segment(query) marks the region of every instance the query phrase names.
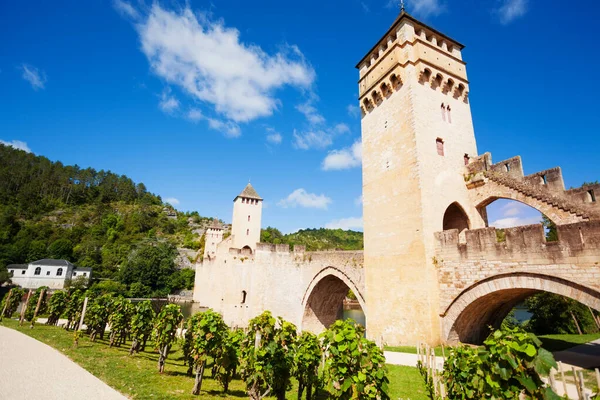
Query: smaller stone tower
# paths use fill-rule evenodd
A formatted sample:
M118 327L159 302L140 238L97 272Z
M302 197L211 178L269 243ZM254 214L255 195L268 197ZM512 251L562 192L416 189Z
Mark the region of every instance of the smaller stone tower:
M203 256L208 259L215 258L218 244L222 242L224 233L223 227L218 219L214 218L211 223L207 228L205 234L205 248Z
M244 189L234 200L232 224L232 248L241 249L248 246L254 252L256 248L256 244L260 241L262 206L263 200L249 182Z

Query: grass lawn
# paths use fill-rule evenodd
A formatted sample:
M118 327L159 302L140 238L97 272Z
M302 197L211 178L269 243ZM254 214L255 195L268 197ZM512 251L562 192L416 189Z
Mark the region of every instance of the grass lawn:
M385 346L384 349L385 351L394 352L417 354L417 347L415 346ZM434 348L435 355L440 357L443 355L442 348L441 346L438 346ZM444 350L446 354L447 357L448 354L448 346L445 346Z
M230 385L230 393L226 395L222 393L222 387L209 376L205 376L200 396L192 396L193 378L186 375L187 367L183 365L182 353L178 345L174 346L166 362L165 373L161 375L157 371L158 354L148 345L147 351L133 356L128 355L129 345L110 348L107 341L98 339L94 342L89 341L88 336L81 334L78 348L73 348L73 331L68 332L61 328L37 324L34 329L30 329L28 324L19 329L17 320L4 319L0 325L17 330L53 347L118 391L134 399L188 399L247 398L243 382L235 379ZM390 398L395 399L426 400L423 381L416 368L388 365L388 374L390 381ZM288 399L297 399L296 384L287 396ZM211 375L208 368L206 374Z
M586 334L582 335L572 334L564 334L542 335L537 337L543 342L542 347L552 352L560 351L582 344L587 343L594 340L600 339L600 333L593 334Z

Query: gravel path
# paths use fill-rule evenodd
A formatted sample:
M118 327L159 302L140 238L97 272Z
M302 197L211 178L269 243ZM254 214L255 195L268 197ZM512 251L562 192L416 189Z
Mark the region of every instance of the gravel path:
M0 398L10 400L27 400L31 399L58 400L88 400L92 399L105 400L125 400L124 396L88 372L56 350L18 331L0 326Z

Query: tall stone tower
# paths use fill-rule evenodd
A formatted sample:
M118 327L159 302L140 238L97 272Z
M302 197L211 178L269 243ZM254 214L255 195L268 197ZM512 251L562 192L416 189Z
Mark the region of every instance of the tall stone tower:
M244 189L234 200L232 224L232 247L240 249L248 246L254 252L257 244L260 240L262 205L263 200L249 182Z
M402 10L391 27L359 63L359 96L362 113L363 187L367 321L367 333L372 339L392 344L415 344L420 341L434 344L440 341L440 317L436 262L434 258L434 233L443 229L477 227L484 226L482 218L470 204L464 180L464 166L477 151L468 99L469 85L461 52L463 45L419 21Z
M205 258L210 259L216 256L216 253L218 244L222 242L224 234L224 230L222 225L217 218L214 218L211 223L207 228L205 234L205 250L203 256Z

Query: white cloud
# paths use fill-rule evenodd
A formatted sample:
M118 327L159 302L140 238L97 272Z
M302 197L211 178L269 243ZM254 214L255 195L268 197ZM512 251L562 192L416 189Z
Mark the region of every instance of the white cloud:
M358 140L350 147L339 150L334 150L328 153L322 164L322 169L326 171L329 170L339 170L352 168L360 166L362 163L362 143Z
M176 97L172 95L170 90L166 89L161 93L161 99L159 103L159 108L164 112L169 114L173 112L178 109L180 104Z
M356 198L354 202L356 206L362 206L363 204L363 196L362 194Z
M21 65L22 74L22 78L29 82L34 90L43 89L45 88L45 84L47 80L45 72L38 69L38 68L25 64Z
M275 54L269 55L256 44L245 44L240 41L240 33L237 29L226 27L222 21L211 21L207 15L200 13L194 13L188 6L178 11L172 11L162 8L156 1L150 9L148 14L136 25L142 45L142 50L148 59L154 73L168 82L180 87L192 97L213 105L216 112L235 122L246 122L261 117L271 115L278 106L280 101L273 95L275 90L287 85L307 89L314 83L315 73L296 46L288 45Z
M534 217L527 217L523 218L517 217L508 217L499 219L494 221L489 224L489 226L499 228L507 228L526 225L537 224L541 223L541 219L538 215Z
M186 118L193 122L197 122L202 120L206 120L208 122L209 128L222 132L226 136L232 138L238 138L241 134L241 130L239 126L235 123L231 121L225 121L205 116L202 111L196 108L191 108L187 113Z
M319 113L315 107L311 104L312 102L310 100L302 104L296 106L296 109L303 114L311 125L319 125L325 123L325 118Z
M518 215L528 209L528 207L521 203L514 201L510 201L501 208L501 210L503 214L503 216L508 217L513 217Z
M9 142L8 141L0 140L0 144L7 146L12 147L16 149L25 151L26 152L31 153L31 149L28 146L26 142L21 141L17 140L13 140Z
M528 10L528 0L502 0L502 5L493 11L498 15L501 23L505 25L510 23L519 18L525 15Z
M281 144L282 140L282 136L280 133L276 131L272 128L267 128L268 133L266 137L267 142L271 144L277 145ZM264 205L263 203L263 207L264 209Z
M127 2L120 0L114 0L113 3L113 7L123 16L125 16L131 18L135 20L139 19L140 16L137 10Z
M177 198L171 197L170 198L166 198L165 201L166 202L174 206L180 204L180 202Z
M360 116L361 113L360 108L359 106L352 104L351 104L347 106L347 111L349 116L356 118Z
M354 229L363 230L363 217L351 217L349 218L345 218L337 220L333 220L325 225L325 228L332 229L340 229L347 230Z
M439 15L447 9L443 1L443 0L406 0L406 11L413 15L424 17L433 16ZM398 9L400 5L400 0L389 0L387 4L387 8L394 8Z
M313 149L323 149L329 147L333 142L334 137L349 132L350 130L346 124L341 123L332 127L328 127L321 129L312 129L302 132L295 130L293 134L294 138L294 142L293 143L296 148L304 150Z
M299 188L294 191L286 198L279 201L277 205L284 208L300 206L301 207L308 208L327 209L328 205L333 201L331 199L323 194L319 195L311 193L308 193L304 188Z

